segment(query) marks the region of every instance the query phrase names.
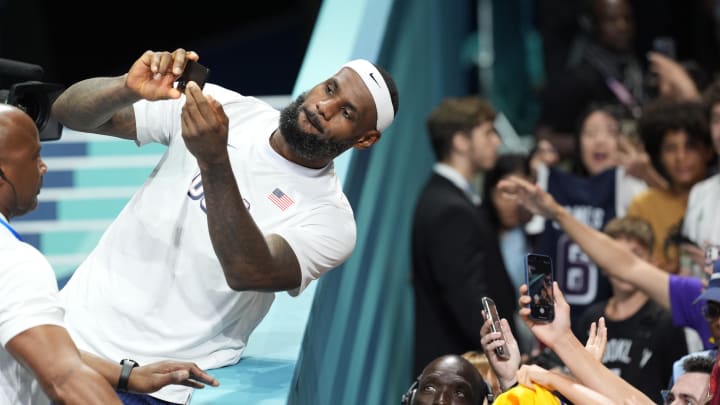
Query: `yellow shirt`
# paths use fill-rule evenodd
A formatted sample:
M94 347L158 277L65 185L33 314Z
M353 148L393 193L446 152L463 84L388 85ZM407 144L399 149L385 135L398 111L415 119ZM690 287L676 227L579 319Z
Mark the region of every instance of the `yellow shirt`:
M676 245L671 245L665 253L664 248L665 242L671 233L677 229L685 213L687 205L687 195L677 196L667 191L654 188L649 188L634 197L627 211L627 215L643 219L651 225L654 235L653 259L658 266L672 273L677 273L679 266L679 253Z
M545 388L537 384L533 384L535 388L534 391L522 385L518 385L498 396L492 405L560 405L560 400Z

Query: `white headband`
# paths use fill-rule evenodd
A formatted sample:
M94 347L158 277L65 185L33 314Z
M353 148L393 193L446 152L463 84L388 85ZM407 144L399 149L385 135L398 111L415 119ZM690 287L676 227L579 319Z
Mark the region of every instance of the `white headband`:
M346 63L341 67L347 67L353 69L361 78L373 97L376 108L377 116L376 129L381 132L391 124L394 118L394 110L389 90L382 76L376 67L369 61L362 59L357 59Z

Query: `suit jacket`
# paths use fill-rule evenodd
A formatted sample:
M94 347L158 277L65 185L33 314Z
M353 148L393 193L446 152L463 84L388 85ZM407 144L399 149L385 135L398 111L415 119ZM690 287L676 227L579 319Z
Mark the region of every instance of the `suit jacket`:
M413 218L411 251L412 261L412 280L415 302L415 321L414 374L419 375L426 364L442 354L461 354L469 350L481 350L480 339L480 328L484 322L481 299L486 295L495 301L499 314L512 324L517 305L513 286L504 266L497 231L488 219L487 214L471 202L465 193L444 177L434 173L426 183L418 198Z

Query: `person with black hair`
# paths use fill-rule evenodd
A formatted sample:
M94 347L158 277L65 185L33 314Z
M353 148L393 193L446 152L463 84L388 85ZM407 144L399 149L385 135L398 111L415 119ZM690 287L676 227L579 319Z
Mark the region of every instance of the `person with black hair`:
M576 153L571 160L570 172L578 176L585 177L597 176L607 171L613 171L615 175L615 215L619 217L624 216L628 206L634 196L649 186L666 187L666 184L650 163L646 152L636 143L632 139L633 134L627 133L624 127L628 125L630 117L623 113L622 105L614 104L591 104L579 122L577 131L579 140L576 147Z
M238 363L251 334L269 311L277 291L297 297L310 283L347 260L356 245L356 221L332 161L346 150L370 148L393 121L399 105L397 88L388 72L366 59L356 59L343 64L333 75L311 87L281 111L258 99L209 83L203 87L191 80L182 91L174 85L190 61L198 61L199 54L179 48L172 52L145 51L122 76L88 78L67 88L54 103L52 113L66 128L124 138L140 145L160 143L168 149L148 179L106 231L98 244L59 293L67 312L66 321L77 344L111 360L128 353L141 363L159 356L191 360L211 369ZM187 386L172 390L168 388L141 399L153 403L186 403L192 392Z
M660 176L652 167L646 154L631 141L628 134L623 133L623 115L621 107L614 104L592 104L579 122L577 150L569 172L557 167L536 166L537 183L575 213L579 219L596 229L600 229L613 218L624 216L631 200L650 185L661 187ZM549 255L555 264L556 278L566 293L566 297L572 305L573 322L577 321L587 306L610 297L610 283L593 262L560 230L536 216L527 228L528 233L537 239L536 247L539 252Z
M662 390L663 404L668 405L675 405L679 400L681 404L706 404L709 399L714 396L711 387L717 384L711 384L711 376L716 359L714 358L701 355L691 355L682 360L682 365L683 373L679 375L670 390Z
M677 228L684 217L690 191L693 186L706 178L712 163L715 159L708 127L708 121L702 105L698 102L659 99L648 105L638 123L638 132L645 148L655 169L667 180L669 185L667 189L649 188L636 196L628 207L627 215L639 217L651 224L655 237L655 245L653 249L653 259L662 269L675 274L679 269L679 251L677 245L666 243Z

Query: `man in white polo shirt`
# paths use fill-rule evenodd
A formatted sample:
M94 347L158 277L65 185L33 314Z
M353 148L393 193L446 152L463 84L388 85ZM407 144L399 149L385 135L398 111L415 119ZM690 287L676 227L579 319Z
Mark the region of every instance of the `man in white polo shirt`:
M87 79L68 88L55 102L52 113L63 125L81 131L105 134L134 140L139 146L155 142L167 145L167 151L141 189L132 198L60 294L67 311L66 321L78 346L115 361L130 353L140 363L168 357L196 362L202 368L216 368L238 362L251 333L266 314L278 290L296 296L311 282L346 260L355 246L356 228L353 212L334 170L333 159L348 148L364 149L373 145L394 118L397 107L397 89L388 73L366 60L354 60L344 65L335 75L301 95L281 112L261 101L209 83L202 89L193 81L182 92L173 86L189 60L196 61L198 54L180 49L170 52L145 52L123 76ZM184 404L190 389L170 387L152 395L158 400Z

